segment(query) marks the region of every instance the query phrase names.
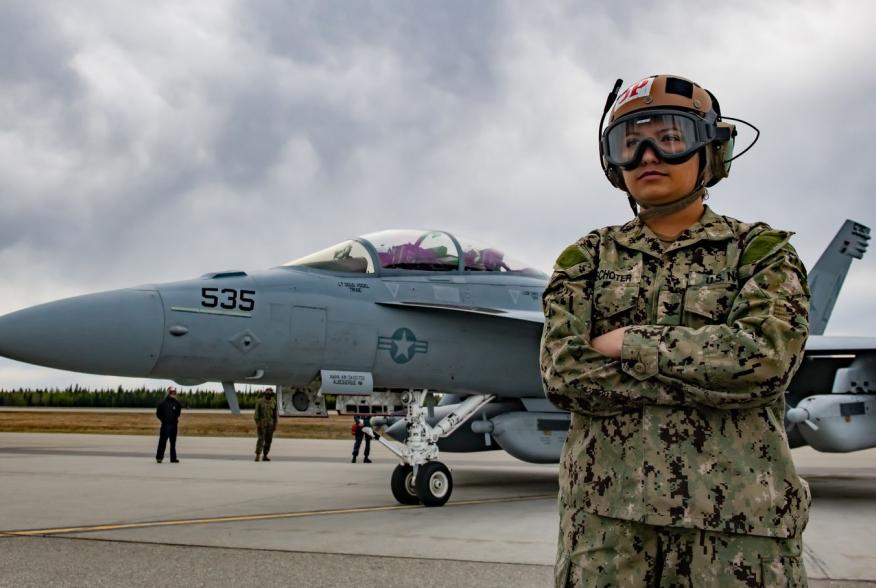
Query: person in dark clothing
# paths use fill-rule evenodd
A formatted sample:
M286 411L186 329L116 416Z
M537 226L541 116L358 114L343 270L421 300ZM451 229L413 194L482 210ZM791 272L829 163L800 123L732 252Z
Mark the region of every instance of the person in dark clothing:
M363 437L365 441L364 458L363 463L372 463L369 458L370 452L370 443L371 437L364 433L363 429L370 426L370 417L364 417L354 416L353 433L355 437L354 445L352 455L352 463L356 463Z
M167 388L167 397L157 406L156 413L157 418L161 421L160 433L156 456L157 464L163 461L167 441L169 440L170 444L170 458L171 463L179 463L177 457L175 445L176 441L178 421L180 416L182 408L180 402L176 398L176 391L175 387L171 386Z

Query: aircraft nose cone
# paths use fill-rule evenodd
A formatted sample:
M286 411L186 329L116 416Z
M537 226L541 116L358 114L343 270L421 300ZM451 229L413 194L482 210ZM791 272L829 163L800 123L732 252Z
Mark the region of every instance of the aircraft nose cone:
M0 317L0 355L20 361L59 369L98 374L147 377L156 363L161 349L164 319L163 306L158 291L146 289L124 289L70 298L32 307Z

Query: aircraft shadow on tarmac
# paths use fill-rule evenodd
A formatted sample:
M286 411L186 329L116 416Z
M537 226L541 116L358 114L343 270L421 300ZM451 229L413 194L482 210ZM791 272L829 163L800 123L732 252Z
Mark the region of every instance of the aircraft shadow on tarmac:
M825 499L841 499L876 500L876 471L871 476L854 476L832 475L804 476L809 485L814 500Z
M474 488L488 488L505 487L528 493L541 493L548 494L558 492L558 480L556 471L547 470L542 472L524 471L511 471L499 469L492 469L488 470L469 468L454 469L455 482L459 487Z

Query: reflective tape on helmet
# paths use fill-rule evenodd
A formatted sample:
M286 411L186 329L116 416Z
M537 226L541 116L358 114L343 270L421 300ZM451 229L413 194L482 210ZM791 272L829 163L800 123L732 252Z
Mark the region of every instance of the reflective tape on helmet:
M619 95L613 109L615 111L626 102L635 99L644 98L650 95L653 84L656 78L654 76L637 81L626 89L623 93Z

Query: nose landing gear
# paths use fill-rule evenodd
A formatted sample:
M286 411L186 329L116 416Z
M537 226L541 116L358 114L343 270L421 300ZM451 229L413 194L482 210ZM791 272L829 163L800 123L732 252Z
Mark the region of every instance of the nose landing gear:
M453 480L449 468L438 460L437 440L451 434L478 410L493 399L494 395L473 395L466 398L455 411L437 423L434 427L427 424L424 404L428 390L404 392L401 398L402 404L406 407L407 435L404 446L400 448L378 436L368 427L363 431L376 439L401 459L402 463L393 472L390 484L393 496L399 503L409 505L421 503L425 506L442 506L449 500L453 489Z

